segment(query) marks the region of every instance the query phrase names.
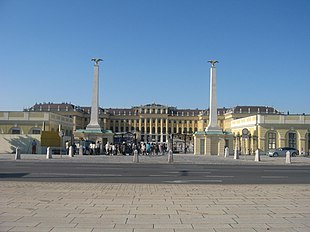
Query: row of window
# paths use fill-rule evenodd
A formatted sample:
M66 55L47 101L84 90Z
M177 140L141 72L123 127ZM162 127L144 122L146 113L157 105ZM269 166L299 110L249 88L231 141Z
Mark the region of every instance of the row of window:
M267 144L267 148L270 149L276 149L278 147L277 142L277 137L276 132L269 132L267 135L267 140L268 140ZM287 136L287 144L288 146L293 148L297 148L297 136L296 132L289 132ZM310 147L310 134L308 134L308 147Z
M10 131L11 134L22 134L22 132L20 128L12 128ZM41 129L37 128L34 128L30 130L29 133L30 134L41 134Z
M112 124L115 122L116 123L123 122L130 123L134 124L134 123L138 124L139 122L139 120L124 119L122 120L110 120L111 125ZM141 123L145 123L145 120L148 124L149 123L151 122L155 124L156 123L156 119L141 119ZM182 120L176 121L178 120L173 120L173 124L180 123L178 124L187 123L187 121L188 120ZM163 123L166 123L166 119L163 119ZM168 120L168 123L172 123L172 120ZM188 121L191 125L192 121L192 120L190 120ZM90 119L85 118L85 121L87 121ZM195 120L194 123L197 124L197 120ZM159 124L160 122L160 120L162 119L158 119ZM207 121L208 120L205 120L205 124Z
M175 133L173 134L180 133L178 134L189 133L193 133L198 131L198 128L194 128L194 131L192 127L191 126L188 130L186 127L182 129L183 128L178 128L178 130L175 126L173 129L170 126L168 129L168 134ZM116 126L114 131L114 127L110 127L110 130L114 132L122 132L135 131L133 130L139 131L139 127L133 128L135 127L128 128L130 127L120 127L120 128ZM163 127L161 132L161 127L158 127L157 129L157 133L161 133L166 134L167 132L166 127ZM145 131L145 127L141 127L141 133L146 133L150 132L150 127L147 127ZM156 128L154 127L153 126L151 131L153 135L154 134L156 133Z
M9 133L12 134L23 134L23 130L22 132L21 128L16 127L11 129L10 129ZM41 129L39 128L32 128L29 132L28 134L41 134ZM72 130L66 130L64 131L66 136L71 136L72 134ZM58 131L58 129L56 130L53 128L52 127L51 131Z

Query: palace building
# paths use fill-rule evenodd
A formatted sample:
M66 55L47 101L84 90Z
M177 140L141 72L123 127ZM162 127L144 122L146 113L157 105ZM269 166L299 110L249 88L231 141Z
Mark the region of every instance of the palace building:
M260 106L238 106L231 108L217 108L217 115L218 125L222 130L233 134L234 138L233 145L230 147L231 153L237 144L243 154L252 154L257 148L264 152L270 149L285 146L295 147L302 153L309 153L310 145L310 115L303 114L299 115L284 114L272 107ZM179 109L175 107L152 103L128 108L99 108L99 124L103 130L111 130L114 134L129 133L135 134L137 141L168 143L173 135L174 141L179 144L175 147L181 151L187 147L189 152L193 152L194 134L204 130L207 126L209 122L209 109ZM90 115L91 107L82 107L67 103L37 103L31 107L20 112L0 112L0 144L8 143L5 146L1 146L0 153L13 151L14 144L8 145L12 136L16 139L16 136L28 136L30 141L34 136L41 145L40 133L42 135L43 131L58 132L61 128L64 132L65 139L72 139L74 131L86 128L90 121ZM203 150L197 149L196 154L205 154Z

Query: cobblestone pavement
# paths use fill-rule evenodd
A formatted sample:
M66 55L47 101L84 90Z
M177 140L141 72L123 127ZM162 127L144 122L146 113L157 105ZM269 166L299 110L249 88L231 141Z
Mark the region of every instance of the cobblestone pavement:
M254 156L250 155L241 155L239 160L235 160L232 155L227 158L220 156L192 155L194 154L174 154L174 162L178 163L205 164L221 164L234 165L238 164L257 165L285 165L285 157L269 157L265 155L261 156L261 162L254 162ZM88 155L83 156L77 155L72 158L66 155L53 155L53 161L66 162L72 162L115 163L133 163L133 156L125 156L121 155L115 156L98 155L86 156ZM168 157L167 155L160 155L158 156L139 156L139 161L142 163L167 163ZM310 156L300 156L296 157L292 157L291 161L291 165L310 165ZM22 154L21 157L22 160L31 161L31 160L40 161L48 161L45 154L39 154L35 155L29 154ZM10 160L14 160L15 154L0 154L0 161Z
M10 182L1 181L0 190L0 231L41 231L86 232L124 231L137 232L141 231L180 232L206 232L210 231L215 232L233 231L244 232L279 231L310 232L310 185L210 185L144 184L106 184L72 183Z

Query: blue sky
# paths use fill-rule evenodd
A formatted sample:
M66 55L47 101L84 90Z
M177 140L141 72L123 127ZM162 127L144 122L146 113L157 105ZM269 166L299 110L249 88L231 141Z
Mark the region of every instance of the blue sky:
M310 1L305 0L169 0L41 0L0 0L0 100L0 111L21 110L38 102L69 102L82 106L89 106L91 102L93 67L91 58L98 57L104 60L100 65L100 107L129 107L153 102L180 108L205 109L209 107L209 59L216 59L220 62L217 66L217 94L219 107L232 107L238 105L257 105L272 106L283 112L300 113L310 113L309 95L310 87Z

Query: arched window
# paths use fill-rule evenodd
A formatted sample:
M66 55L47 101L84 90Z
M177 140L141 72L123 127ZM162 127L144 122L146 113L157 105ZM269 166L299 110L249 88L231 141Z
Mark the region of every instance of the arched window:
M297 142L296 144L297 139L297 135L296 132L289 132L287 137L288 141L288 146L293 148L297 148Z
M267 146L268 145L267 149L268 147L268 150L272 149L276 149L276 133L277 132L272 131L268 132L267 136L268 142Z
M21 134L21 129L17 127L13 127L15 128L11 128L11 131L10 129L11 134Z

